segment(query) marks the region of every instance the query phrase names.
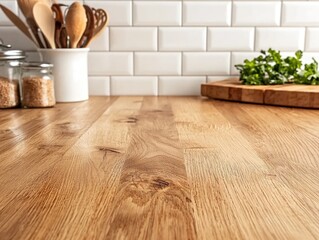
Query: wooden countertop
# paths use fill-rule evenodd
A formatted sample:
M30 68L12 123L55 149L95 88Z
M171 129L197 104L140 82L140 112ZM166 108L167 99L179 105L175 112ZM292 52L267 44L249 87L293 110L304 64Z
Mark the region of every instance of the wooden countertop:
M313 110L254 105L186 97L91 97L90 101L70 104L59 104L53 109L22 109L0 110L0 239L159 239L163 240L180 239L319 239L319 110Z

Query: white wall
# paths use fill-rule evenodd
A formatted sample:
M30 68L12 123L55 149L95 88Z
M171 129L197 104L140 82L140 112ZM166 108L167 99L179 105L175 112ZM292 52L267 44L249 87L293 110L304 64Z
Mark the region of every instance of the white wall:
M236 0L230 1L164 0L101 0L97 1L87 0L85 2L92 7L105 9L110 17L109 26L91 46L89 57L90 95L97 95L198 95L201 83L225 78L226 76L239 74L233 66L247 58L255 57L260 49L274 48L288 54L300 49L306 52L305 59L309 59L313 56L319 59L319 1L252 1ZM30 59L38 59L34 46L0 13L0 38L11 44L16 48L27 50ZM0 4L5 4L18 13L17 7L14 0L5 1L0 0Z

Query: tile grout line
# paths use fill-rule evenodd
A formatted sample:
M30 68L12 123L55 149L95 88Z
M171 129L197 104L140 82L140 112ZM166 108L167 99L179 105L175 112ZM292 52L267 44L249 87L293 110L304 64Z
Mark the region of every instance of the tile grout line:
M208 52L208 25L206 28L206 52Z
M183 67L184 59L184 54L183 50L180 54L181 64L181 72L180 76L184 76L184 65Z
M108 27L108 35L109 39L108 46L108 51L111 52L111 27Z
M108 46L108 52L112 52L111 49L111 28L112 27L108 26L108 35L109 39ZM109 76L109 96L112 96L112 78L113 78L110 74Z
M131 28L135 27L134 26L134 2L135 1L131 0L130 4L131 6ZM135 77L135 71L136 65L135 63L136 55L135 51L133 51L132 56L133 59L132 60L133 69L132 70L132 77Z
M156 96L159 96L159 74L157 77L157 83Z
M157 26L157 51L156 51L158 54L159 50L159 43L160 39L159 34L160 36L159 30L159 26ZM160 85L159 81L160 77L161 76L157 75L157 87L156 92L157 90L157 96L159 96L159 86L160 88L159 84Z
M135 16L134 9L134 0L132 0L130 1L131 9L131 27L134 27L135 26L134 21L134 14Z
M112 96L112 82L113 76L109 76L110 79L109 84L109 95Z
M230 60L229 69L229 74L227 75L231 76L232 74L231 69L232 71L232 63L233 53L232 55L233 51L230 51L229 62Z
M136 57L136 53L134 50L132 53L132 65L133 63L132 69L133 67L132 71L132 75L134 78L135 74L135 64L136 66L135 61Z
M254 41L253 45L254 43L253 50L255 53L257 51L256 47L257 43L257 27L254 27Z
M307 33L309 29L309 27L305 27L305 28L304 32L305 30L304 36L304 47L303 51L305 52L307 48L307 41L308 37L307 36L308 34Z
M185 5L184 7L184 2L185 1L181 0L180 5L181 3L181 11L180 9L181 13L181 18L180 16L181 20L180 18L181 22L180 27L183 27L184 25L184 9Z
M181 19L180 27L183 28L184 26L184 17L185 5L184 0L181 0L180 2L181 8L180 12L181 11L180 21ZM181 65L180 71L181 70L180 76L183 77L184 75L183 76L184 72L184 65L183 67L184 59L184 51L181 51L180 55Z
M283 0L281 0L281 4L280 15L280 23L279 27L282 27L283 25Z
M159 52L159 45L160 38L159 34L160 36L159 26L157 26L157 51L155 52Z
M234 0L232 0L231 3L231 17L230 15L231 19L230 26L232 29L233 25L234 18L233 18L235 10L234 12Z

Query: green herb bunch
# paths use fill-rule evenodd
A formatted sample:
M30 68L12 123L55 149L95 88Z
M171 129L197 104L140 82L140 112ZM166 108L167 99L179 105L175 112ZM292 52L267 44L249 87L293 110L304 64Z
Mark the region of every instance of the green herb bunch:
M250 85L269 85L290 83L319 85L319 78L318 63L313 59L314 62L309 64L305 64L304 69L302 69L302 57L303 53L299 50L295 52L294 56L289 56L285 58L281 57L280 51L269 49L267 52L262 50L261 55L251 60L246 59L243 64L239 64L234 66L240 71L240 80L243 84Z
M295 77L294 83L299 84L315 85L319 85L319 76L318 63L313 57L313 63L307 64L305 64L304 70L301 70L296 78Z

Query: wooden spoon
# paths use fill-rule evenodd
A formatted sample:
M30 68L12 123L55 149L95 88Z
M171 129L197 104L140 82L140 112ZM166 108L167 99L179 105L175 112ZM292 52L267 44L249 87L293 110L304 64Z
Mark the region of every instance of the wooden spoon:
M46 4L44 4L40 2L39 2L34 5L33 10L33 15L36 22L49 44L52 49L55 49L55 43L54 39L55 31L55 22L51 8Z
M95 19L94 35L96 36L107 24L108 22L108 16L106 12L102 9L94 9L93 7L93 11Z
M106 28L106 26L108 22L108 16L106 12L102 9L98 9L92 8L92 9L94 16L94 25L93 36L81 47L87 47L93 39L95 39L102 31L105 26Z
M73 2L69 8L69 9L65 18L65 22L67 33L70 39L70 44L71 48L76 48L78 43L80 40L86 28L87 18L85 9L82 4L78 2Z
M32 35L29 33L29 29L28 28L22 20L9 9L4 6L0 4L0 7L4 13L17 28L21 31L33 42L38 46L37 42L33 39Z

